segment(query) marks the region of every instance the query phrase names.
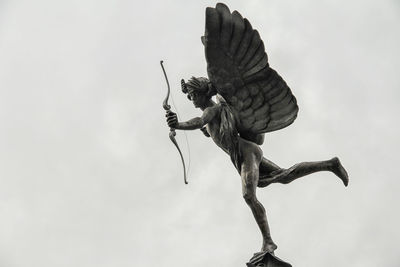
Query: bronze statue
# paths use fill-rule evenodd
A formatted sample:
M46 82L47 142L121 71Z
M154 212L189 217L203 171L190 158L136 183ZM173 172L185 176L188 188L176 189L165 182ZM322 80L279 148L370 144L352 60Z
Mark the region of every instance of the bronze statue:
M328 171L332 172L341 179L346 187L348 183L348 175L337 157L328 160L315 162L303 162L286 169L280 167L263 156L263 152L259 146L263 144L265 133L278 130L288 126L296 119L298 111L296 99L286 83L277 72L270 67L263 43L257 31L253 29L248 20L243 18L237 11L231 13L226 5L220 3L214 8L207 8L205 34L201 39L204 45L209 79L193 77L186 82L182 80L182 90L193 103L195 107L203 111L202 115L185 122L178 122L177 115L168 109L166 114L168 126L172 129L183 130L193 130L200 129L209 137L224 151L230 155L232 161L241 177L243 197L250 208L261 231L263 239L261 251L272 253L277 247L271 236L264 207L256 198L256 187L265 187L273 183L287 184L299 178L312 173L322 171ZM212 96L216 96L217 102L213 101Z

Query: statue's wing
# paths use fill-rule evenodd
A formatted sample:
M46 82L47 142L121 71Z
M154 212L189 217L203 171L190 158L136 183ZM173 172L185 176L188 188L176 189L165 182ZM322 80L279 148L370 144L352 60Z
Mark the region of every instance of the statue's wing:
M206 8L206 24L205 35L202 39L205 49L208 75L210 80L220 94L232 108L235 113L238 131L242 133L263 133L278 130L291 124L297 116L298 108L296 100L289 87L276 71L269 67L267 55L262 41L257 30L254 30L248 20L243 18L236 10L232 14L226 5L220 3L214 8Z

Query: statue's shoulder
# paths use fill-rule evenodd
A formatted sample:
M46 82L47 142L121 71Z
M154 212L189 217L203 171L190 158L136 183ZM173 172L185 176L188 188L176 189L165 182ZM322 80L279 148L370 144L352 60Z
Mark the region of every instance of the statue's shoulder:
M203 113L208 114L213 117L215 117L219 115L221 111L222 107L223 106L219 103L215 103L214 105L206 108L203 112Z

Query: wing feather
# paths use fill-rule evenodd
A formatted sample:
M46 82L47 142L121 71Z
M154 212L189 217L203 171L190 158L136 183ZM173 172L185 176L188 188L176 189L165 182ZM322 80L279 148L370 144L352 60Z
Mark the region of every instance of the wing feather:
M261 43L261 40L258 31L254 30L253 32L251 41L248 47L247 51L245 55L242 59L239 65L243 68L245 68L245 67L249 61L253 58L257 50Z
M262 95L261 93L257 98L256 97L252 103L251 107L253 110L257 110L258 109L262 106L263 106L264 102L264 97Z
M249 107L242 112L241 113L241 117L242 119L246 119L252 115L253 113L253 109L250 107Z
M241 121L242 127L246 128L247 129L251 129L251 128L255 121L255 118L251 116L250 116L245 120Z
M235 10L232 14L232 20L233 28L231 41L230 48L230 53L231 55L235 55L238 48L242 39L245 29L245 27L243 19L241 15L241 14L236 11Z
M269 105L264 105L264 106L254 112L254 116L258 118L262 118L263 115L264 117L265 113L267 113L269 110Z
M236 53L234 56L235 58L235 62L240 69L240 63L242 59L245 55L248 50L249 45L252 39L253 30L251 25L249 21L246 19L244 19L245 29L245 31L240 44Z
M273 109L273 105L271 108L271 117L272 119L276 119L283 115L289 114L295 109L296 105L296 103L289 101L284 107L275 111Z
M250 95L253 96L257 96L260 91L261 88L255 83L252 83L246 86L247 90L249 90Z
M206 40L206 44L208 45L212 45L213 41L216 45L219 40L219 35L220 21L218 13L216 9L208 7L207 9L206 7L206 32L205 36L207 37Z
M229 45L231 37L232 29L232 17L228 7L224 4L223 3L219 3L216 5L216 9L220 16L221 25L219 26L221 27L220 32L220 41L222 45L227 46Z
M275 79L276 80L273 80L269 83L266 86L265 98L270 100L274 98L279 95L282 91L282 88L278 86L279 83L280 82Z
M266 57L268 55L266 55L264 46L263 42L260 42L260 43L255 53L251 59L246 63L245 68L247 69L251 69L258 63L262 60L264 59L267 63L268 61ZM261 41L261 39L259 40Z
M288 87L283 86L283 83L278 83L275 88L279 88L276 91L280 92L276 96L269 100L269 102L272 106L273 105L277 103L278 103L288 95L289 91L288 92Z
M261 128L265 128L267 124L267 121L262 120L258 120L252 125L251 129L256 130Z
M249 91L245 89L247 88L244 87L240 89L239 89L236 95L239 99L244 100L249 96Z
M263 60L243 74L243 78L246 79L250 78L251 80L248 82L253 81L261 80L259 78L263 79L262 78L266 75L265 69L266 71L269 67L268 63ZM256 75L260 75L259 77ZM267 57L263 58L266 59Z
M247 98L243 103L242 111L244 109L246 109L251 105L252 101L252 99L251 98Z
M289 105L293 97L289 92L288 92L283 99L280 100L280 101L273 104L271 104L271 112L277 111L281 109L284 109L286 105Z

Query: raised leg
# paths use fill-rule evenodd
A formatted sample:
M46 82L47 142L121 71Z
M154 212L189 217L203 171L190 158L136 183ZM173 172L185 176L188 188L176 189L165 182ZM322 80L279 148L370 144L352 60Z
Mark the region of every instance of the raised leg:
M250 208L258 225L263 237L262 251L267 251L272 253L277 247L275 243L272 240L268 223L265 210L262 204L258 200L256 196L256 191L259 175L259 164L262 157L257 153L245 153L247 154L244 158L241 168L242 188L243 197Z
M328 171L332 172L340 178L345 186L347 186L349 181L348 175L346 171L342 165L337 157L330 160L313 162L303 162L295 165L288 169L283 169L276 171L275 175L274 172L272 177L268 179L270 183L278 183L287 184L297 179L316 172L323 171Z

